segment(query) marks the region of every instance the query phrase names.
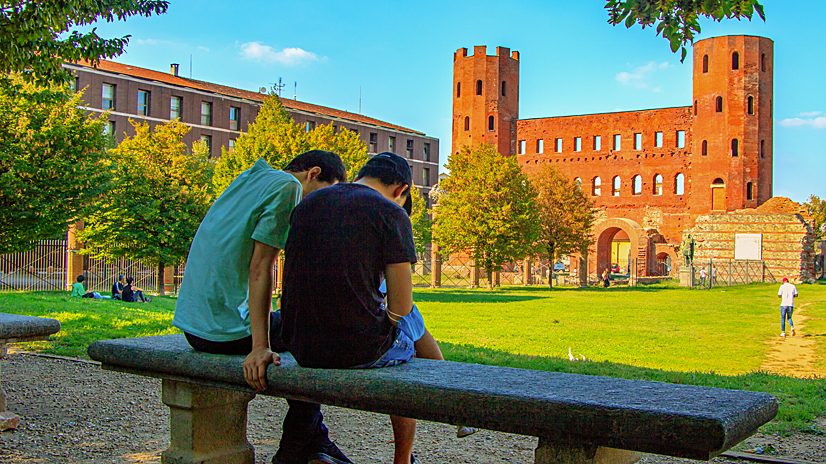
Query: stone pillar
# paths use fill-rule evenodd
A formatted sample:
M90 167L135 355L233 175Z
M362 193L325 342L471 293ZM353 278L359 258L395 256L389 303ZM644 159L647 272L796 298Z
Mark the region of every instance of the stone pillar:
M528 257L523 260L523 285L532 285L532 281L531 258Z
M77 233L83 230L84 222L81 220L74 224L70 225L67 236L66 267L66 290L71 290L72 285L75 283L78 275L84 274L84 257L77 252L84 248L84 244L77 239Z
M254 464L255 460L253 447L247 440L246 434L247 412L247 404L254 398L256 394L226 389L209 387L167 379L162 380L162 400L170 409L170 446L162 455L162 464Z
M441 288L442 266L442 262L441 255L439 251L439 247L434 241L431 246L431 288Z
M535 453L535 464L631 464L636 462L642 457L642 453L605 447L589 444L563 444L540 437Z
M164 290L165 294L171 294L175 292L174 284L175 272L176 266L169 266L164 268Z

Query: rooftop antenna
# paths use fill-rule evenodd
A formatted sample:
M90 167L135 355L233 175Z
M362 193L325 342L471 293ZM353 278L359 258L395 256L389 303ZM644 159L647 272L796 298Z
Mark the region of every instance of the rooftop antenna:
M361 114L362 95L362 86L360 86L359 89L359 114Z
M278 83L270 83L272 84L276 94L280 97L281 97L281 93L283 88L286 84L282 84L282 79L280 76L278 79Z
M190 79L192 79L192 54L190 54Z
M295 81L294 84L294 100L297 100L297 81Z

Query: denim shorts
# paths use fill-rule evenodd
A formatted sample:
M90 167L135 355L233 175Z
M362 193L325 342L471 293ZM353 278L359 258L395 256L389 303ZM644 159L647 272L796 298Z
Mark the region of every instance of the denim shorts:
M409 361L415 354L414 342L400 330L396 329L396 338L391 347L379 360L357 367L358 368L381 368L394 366Z

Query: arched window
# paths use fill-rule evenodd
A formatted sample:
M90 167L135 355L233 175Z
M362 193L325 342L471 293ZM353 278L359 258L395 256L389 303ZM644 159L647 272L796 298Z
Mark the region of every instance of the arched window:
M633 178L632 185L633 189L632 190L633 195L641 195L642 189L642 180L640 175L635 175Z
M746 186L746 199L749 201L755 200L754 199L753 185L752 182L748 182Z
M752 96L748 96L747 101L747 110L749 115L754 115L754 97Z
M725 182L720 178L716 178L712 183L711 188L712 192L711 205L711 210L725 210L726 196Z
M507 96L506 85L506 81L502 81L501 84L501 96Z
M663 182L663 178L662 175L657 174L654 178L653 193L656 197L662 195Z
M621 179L620 176L616 176L613 178L612 185L612 195L616 197L620 196L621 183Z
M684 190L685 184L684 176L681 172L675 176L675 183L674 194L677 195L682 195L684 194Z
M697 116L698 112L698 102L699 101L695 100L694 105L694 116Z
M739 143L738 139L732 139L731 144L731 156L734 157L738 157L739 155Z
M575 184L578 189L581 189L581 178L578 177L574 179Z
M765 53L761 55L761 71L765 72L766 70L766 57Z
M721 113L723 110L723 98L722 96L718 96L717 98L716 96L716 111L717 113Z
M592 180L592 195L595 196L600 196L601 194L601 178L598 176Z
M482 80L477 80L476 85L476 95L482 95L482 89L483 83L482 85Z
M705 73L709 72L708 71L708 67L709 61L708 55L704 55L702 64L703 68L702 72Z
M705 140L703 140L702 143L702 147L701 152L702 156L707 156L708 152L708 142Z
M765 140L761 140L760 143L760 154L761 158L766 158L765 149Z
M740 66L739 61L740 63L740 59L739 53L735 51L732 55L732 70L739 70Z
M470 127L470 120L468 116L466 116L464 120L464 129L465 131L469 131Z
M461 84L459 81L457 84L456 95L456 97L459 98L461 94Z
M488 124L490 132L495 130L495 123L494 116L490 115L488 119Z

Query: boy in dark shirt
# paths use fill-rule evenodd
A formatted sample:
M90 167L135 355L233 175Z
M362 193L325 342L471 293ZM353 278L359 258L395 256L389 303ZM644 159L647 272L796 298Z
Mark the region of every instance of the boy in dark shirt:
M132 282L135 280L131 277L126 277L126 284L123 288L121 296L122 296L122 301L127 302L141 302L146 303L152 300L147 298L143 295L143 289L132 285Z
M124 287L124 278L123 274L118 276L118 281L112 285L112 299L122 300L122 294Z
M436 342L427 330L412 300L411 264L417 262L409 216L413 202L410 197L411 173L406 160L392 153L382 153L371 158L361 170L355 183L338 185L309 194L293 211L290 232L285 248L284 283L282 299L282 339L300 366L319 368L371 368L391 366L407 361L413 356L442 360L442 354ZM395 441L394 464L417 462L411 455L416 423L415 419L391 416ZM387 308L383 308L384 295L378 290L384 278L387 286Z

